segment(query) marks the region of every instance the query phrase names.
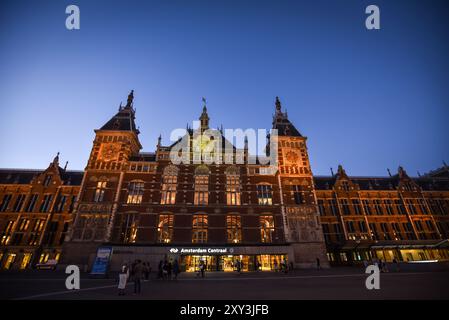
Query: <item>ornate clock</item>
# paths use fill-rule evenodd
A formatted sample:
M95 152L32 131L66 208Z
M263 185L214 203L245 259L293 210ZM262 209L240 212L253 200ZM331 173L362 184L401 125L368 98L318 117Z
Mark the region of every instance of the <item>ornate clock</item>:
M99 158L105 161L110 161L118 159L119 152L120 150L120 146L116 144L110 143L102 145L100 152L100 156Z
M286 160L290 163L297 163L299 159L299 155L295 152L293 151L288 151L286 154Z

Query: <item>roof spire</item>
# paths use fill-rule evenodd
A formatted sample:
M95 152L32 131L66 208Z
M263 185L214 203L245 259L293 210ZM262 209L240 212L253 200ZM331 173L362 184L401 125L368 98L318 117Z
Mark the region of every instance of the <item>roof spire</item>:
M158 142L157 146L160 147L161 145L161 138L162 140L161 133L158 138Z
M58 151L56 156L55 157L53 161L53 164L58 165L59 165L59 156L60 152Z
M64 173L66 171L68 164L69 161L66 161L65 165L63 171L64 169Z
M206 97L202 97L203 107L202 113L199 119L201 123L201 131L205 131L205 130L209 129L209 119L210 119L207 112L207 108L206 104L207 102L205 98Z
M134 90L131 90L130 94L128 96L126 107L127 108L131 108L132 106L134 96L133 92L134 94Z
M276 96L276 100L275 104L276 108L276 112L280 112L281 110L281 104L278 96Z

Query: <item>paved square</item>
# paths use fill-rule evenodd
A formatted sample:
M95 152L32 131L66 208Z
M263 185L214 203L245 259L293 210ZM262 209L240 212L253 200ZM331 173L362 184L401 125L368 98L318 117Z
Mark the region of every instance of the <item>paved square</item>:
M380 273L380 290L366 290L365 281L368 275L358 268L336 268L328 270L298 270L287 274L279 273L245 273L240 275L236 273L208 273L204 279L196 277L195 273L182 273L177 280L158 280L153 272L150 280L142 283L142 293L138 295L133 295L133 283L128 283L125 296L118 296L117 281L115 277L108 279L90 279L86 273L81 275L81 289L69 291L65 287L65 273L46 271L42 272L0 273L0 299L7 299L151 299L175 299L198 300L221 299L227 300L252 299L256 300L275 299L289 300L294 299L449 299L449 271L417 271Z

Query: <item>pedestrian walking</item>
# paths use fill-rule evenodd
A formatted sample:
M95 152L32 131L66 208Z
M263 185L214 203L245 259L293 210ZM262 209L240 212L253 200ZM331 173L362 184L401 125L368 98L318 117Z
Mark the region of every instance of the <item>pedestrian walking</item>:
M129 275L129 270L127 265L125 264L124 264L121 269L119 273L119 283L118 288L119 292L118 295L125 295L125 290L127 283Z
M143 266L141 262L141 260L137 260L134 266L134 273L133 271L134 277L134 294L140 294L141 292L141 281L143 273Z
M175 259L173 265L173 271L174 279L177 280L177 277L179 273L179 266L178 261L179 260Z
M287 275L288 271L288 264L286 259L285 257L283 261L284 273L286 273Z
M278 272L278 263L276 259L274 261L274 268L275 272Z
M395 266L396 272L399 272L400 271L399 262L397 258L395 257L393 260L393 262Z
M158 265L158 277L156 278L160 279L163 279L163 262L161 259Z
M167 279L168 277L168 262L165 260L162 267L163 279Z
M321 269L320 260L319 258L316 258L316 264L317 270L320 270Z
M206 277L205 276L205 266L204 261L201 261L199 266L200 268L200 273L202 278Z

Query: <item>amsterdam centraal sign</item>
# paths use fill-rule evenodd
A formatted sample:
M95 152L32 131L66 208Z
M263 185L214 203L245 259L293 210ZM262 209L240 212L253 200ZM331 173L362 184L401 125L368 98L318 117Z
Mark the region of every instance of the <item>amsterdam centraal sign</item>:
M176 254L197 255L214 255L231 254L234 252L234 248L218 247L209 247L195 248L187 247L189 248L179 247L173 247L169 249L169 253Z

